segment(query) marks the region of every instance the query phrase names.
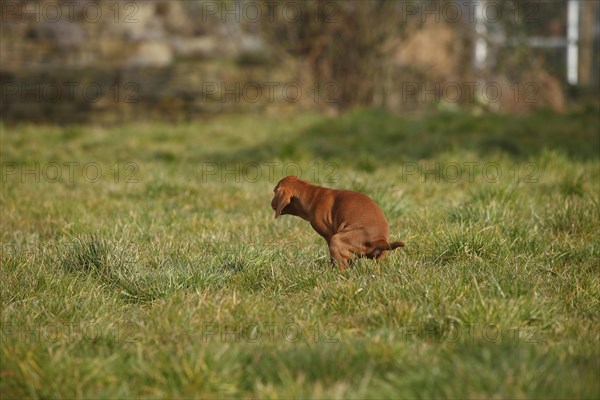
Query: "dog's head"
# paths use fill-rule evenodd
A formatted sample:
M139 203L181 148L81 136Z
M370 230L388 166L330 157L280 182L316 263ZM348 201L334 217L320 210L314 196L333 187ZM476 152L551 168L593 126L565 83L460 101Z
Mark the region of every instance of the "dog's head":
M287 176L279 181L274 190L274 197L271 202L272 209L275 210L275 218L286 214L299 216L299 211L297 207L298 197L298 185L303 181L295 176Z

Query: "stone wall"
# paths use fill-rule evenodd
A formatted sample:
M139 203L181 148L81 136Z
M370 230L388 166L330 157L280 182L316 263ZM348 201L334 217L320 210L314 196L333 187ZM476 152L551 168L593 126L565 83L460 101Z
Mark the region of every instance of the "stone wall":
M223 18L208 7L215 2L189 1L101 1L79 0L75 2L63 1L10 1L2 3L0 58L1 108L4 120L52 121L57 122L119 121L135 118L162 118L187 119L203 114L265 107L269 99L265 96L254 102L243 102L244 93L256 98L255 90L267 90L264 84L273 81L286 82L292 78L289 69L273 68L272 52L265 44L256 28L246 23L235 23L235 15Z

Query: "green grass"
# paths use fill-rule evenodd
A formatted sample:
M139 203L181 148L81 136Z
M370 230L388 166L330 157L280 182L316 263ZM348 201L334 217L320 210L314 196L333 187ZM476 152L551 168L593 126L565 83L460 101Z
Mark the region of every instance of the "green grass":
M544 112L523 116L441 114L411 120L375 110L361 110L335 118L311 114L291 116L232 116L174 126L160 123L110 127L2 126L1 254L0 289L2 308L0 387L2 398L200 397L205 398L599 398L600 362L600 146L598 110L594 108L561 115ZM393 239L406 241L406 248L393 253L381 264L361 259L343 275L329 265L325 244L306 222L289 216L274 221L270 202L275 181L298 166L305 178L333 187L360 190L377 200L388 217Z

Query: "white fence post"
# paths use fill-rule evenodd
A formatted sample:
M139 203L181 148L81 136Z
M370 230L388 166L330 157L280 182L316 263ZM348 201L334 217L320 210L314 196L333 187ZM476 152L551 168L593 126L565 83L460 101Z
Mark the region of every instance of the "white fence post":
M568 25L567 30L567 79L568 83L574 85L578 83L578 52L579 28L579 13L580 7L579 0L568 0L567 21Z

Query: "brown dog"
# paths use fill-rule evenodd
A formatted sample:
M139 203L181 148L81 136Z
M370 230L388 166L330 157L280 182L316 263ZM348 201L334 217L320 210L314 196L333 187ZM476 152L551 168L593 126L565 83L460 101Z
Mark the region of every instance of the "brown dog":
M385 252L405 245L400 241L389 243L389 231L388 224L382 211L374 201L362 193L345 190L336 190L318 186L294 176L287 176L279 181L274 190L275 194L270 206L275 210L275 218L286 214L298 216L303 219L309 221L314 230L326 240L329 248L332 262L338 262L341 272L346 269L350 260L355 256L365 256L370 259L383 259Z

